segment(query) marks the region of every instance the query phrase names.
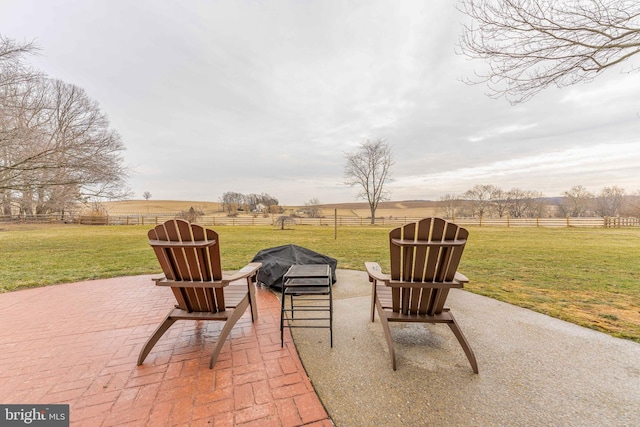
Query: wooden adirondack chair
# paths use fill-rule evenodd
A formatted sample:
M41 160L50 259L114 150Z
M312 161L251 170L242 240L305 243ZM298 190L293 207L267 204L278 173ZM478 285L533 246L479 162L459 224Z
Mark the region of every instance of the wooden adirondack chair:
M414 223L410 223L389 232L391 274L383 274L379 265L373 262L365 262L369 280L373 283L371 313L372 323L377 309L387 341L393 369L396 370L395 352L388 322L446 323L450 327L464 350L474 372L479 373L474 354L449 309L444 306L450 288L461 288L469 280L457 270L464 248L468 234L467 230L441 218L426 218Z
M258 318L255 296L255 278L262 263L251 263L234 274L226 274L221 270L219 238L215 231L179 219L166 221L148 232L149 241L164 272L165 278L155 279L157 286L169 286L174 293L177 303L142 348L138 360L138 365L142 364L148 354L163 334L178 320L212 320L225 322L214 348L209 367L214 365L224 343L234 325L250 306L253 322Z

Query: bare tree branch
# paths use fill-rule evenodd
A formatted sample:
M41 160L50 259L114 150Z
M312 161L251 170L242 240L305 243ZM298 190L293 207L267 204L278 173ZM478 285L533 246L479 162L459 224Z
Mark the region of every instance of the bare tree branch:
M459 52L473 59L485 60L489 67L488 72L477 74L475 79L466 81L473 84L486 83L493 98L504 97L514 104L526 101L544 89L553 86L562 87L591 80L604 70L620 64L640 52L640 2L632 0L460 0L457 7L460 11L472 18L472 22L465 25L459 41Z

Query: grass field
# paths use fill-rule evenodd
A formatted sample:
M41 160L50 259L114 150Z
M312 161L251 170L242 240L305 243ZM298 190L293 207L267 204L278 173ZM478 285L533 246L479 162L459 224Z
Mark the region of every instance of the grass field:
M498 228L472 227L460 270L472 280L465 289L615 335L640 342L640 229L598 229L576 228L556 229L534 228ZM159 273L160 269L146 239L147 226L1 225L0 230L0 292L88 279L152 273ZM339 268L363 270L365 261L376 261L388 270L387 227L340 227L335 240L333 227L296 226L292 229L280 230L269 227L219 227L224 268L230 270L242 267L261 249L291 243L337 258Z

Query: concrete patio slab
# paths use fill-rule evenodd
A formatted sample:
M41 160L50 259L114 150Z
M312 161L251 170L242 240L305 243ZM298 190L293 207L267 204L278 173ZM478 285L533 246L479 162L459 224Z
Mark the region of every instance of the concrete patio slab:
M640 426L640 344L620 339L537 313L464 291L453 290L447 302L476 354L480 374L474 374L454 335L445 325L391 325L399 368L393 372L379 318L370 323L371 286L364 272L338 270L338 279L334 287L335 326L333 348L329 347L327 330L293 329L293 335L299 354L317 392L337 426Z

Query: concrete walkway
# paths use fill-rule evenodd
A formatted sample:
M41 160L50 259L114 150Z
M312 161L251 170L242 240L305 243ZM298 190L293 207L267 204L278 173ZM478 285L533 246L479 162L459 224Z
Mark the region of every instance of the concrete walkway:
M364 272L338 270L338 279L334 287L335 324L333 350L329 346L329 333L320 329L293 329L294 340L302 361L318 394L337 426L640 426L640 344L620 339L524 309L459 290L451 291L448 303L475 353L479 366L479 375L473 373L461 347L446 325L391 325L398 361L397 372L392 369L379 318L373 324L369 320L371 287Z

